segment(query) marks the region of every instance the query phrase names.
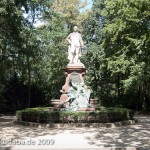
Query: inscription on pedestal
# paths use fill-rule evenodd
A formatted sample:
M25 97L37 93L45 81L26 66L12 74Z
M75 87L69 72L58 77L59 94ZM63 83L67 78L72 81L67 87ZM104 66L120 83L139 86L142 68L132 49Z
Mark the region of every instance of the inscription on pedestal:
M70 76L69 81L73 81L71 82L76 83L80 84L81 82L81 81L80 77L78 73L72 73Z

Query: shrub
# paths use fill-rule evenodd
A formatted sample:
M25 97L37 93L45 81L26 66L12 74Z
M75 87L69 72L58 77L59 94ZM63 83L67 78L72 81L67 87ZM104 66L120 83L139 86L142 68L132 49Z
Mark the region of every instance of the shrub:
M26 109L17 111L16 113L18 121L25 121L39 123L105 123L121 121L133 119L134 113L134 111L128 109L122 108L103 108L97 111L89 112L77 112L59 111L51 111L47 108L28 108Z

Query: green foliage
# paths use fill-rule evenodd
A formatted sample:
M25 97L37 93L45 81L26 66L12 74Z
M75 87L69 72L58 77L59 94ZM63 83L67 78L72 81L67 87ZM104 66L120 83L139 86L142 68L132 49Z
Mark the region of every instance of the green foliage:
M0 111L5 110L6 107L7 109L7 101L4 96L3 94L6 88L8 80L14 75L16 71L21 65L18 60L18 54L19 54L22 47L23 41L23 36L22 38L21 33L23 30L23 24L24 22L23 13L21 9L22 6L21 2L17 2L13 0L9 1L2 0L1 2L0 0L0 65L0 71L1 69L0 78Z
M0 64L1 62L0 69L1 70L0 77L0 111L14 111L15 109L19 109L27 107L32 107L36 105L48 105L51 98L60 98L60 93L59 91L65 82L64 70L67 64L67 51L68 47L66 43L65 44L65 39L70 31L72 26L78 21L78 24L81 24L82 18L86 18L85 14L80 15L78 5L81 2L78 0L71 1L65 5L66 1L61 1L64 7L60 6L56 9L55 5L59 1L35 0L27 0L29 1L21 0L12 0L8 1L2 0L0 3L1 8L0 9ZM36 27L34 24L40 20L44 24L40 26ZM18 79L13 81L15 75ZM69 19L66 15L70 15ZM83 4L80 8L85 6ZM66 8L67 12L63 10ZM78 16L81 19L77 19Z
M0 107L0 112L5 112L5 113L9 112L13 112L13 114L16 110L23 109L27 107L28 107L28 100L27 102L28 96L28 85L23 83L16 75L10 79L6 84L5 87L0 87L2 88L0 100L1 108ZM40 106L40 105L44 105L46 104L44 100L45 98L45 96L43 90L41 88L34 84L32 84L31 87L31 99L32 99L31 103L31 107Z
M104 123L121 121L126 120L133 119L134 113L133 111L128 109L122 108L102 108L101 110L92 112L78 112L52 111L48 110L48 108L32 108L28 109L21 110L16 112L17 118L18 120L23 121L33 122L40 123L82 123L89 123L87 122L96 123Z
M83 61L85 65L86 63L87 71L85 77L86 82L92 89L92 97L97 97L102 96L101 94L105 91L103 90L101 85L103 84L103 80L105 83L105 79L107 72L104 72L106 67L105 54L101 49L101 47L96 44L91 42L87 48L84 54L84 56ZM103 88L105 88L104 86Z
M40 51L40 55L38 59L39 59L39 63L36 62L35 69L38 76L39 83L43 85L46 89L48 86L49 92L49 99L52 98L59 98L60 94L58 89L62 89L61 88L64 83L65 79L63 68L64 69L67 63L67 53L66 49L67 49L66 45L64 43L64 39L66 36L66 34L61 27L61 25L58 27L53 25L53 29L51 29L51 25L49 25L39 28L38 31L39 36L37 37L39 38L41 43L40 48L43 51ZM40 67L40 71L39 69Z
M67 46L65 39L73 27L76 23L83 32L83 38L87 47L83 54L82 61L87 68L87 73L85 76L85 81L91 88L93 92L91 97L100 99L101 106L109 106L126 107L139 110L140 109L149 109L150 105L150 64L150 53L149 49L150 45L150 0L117 0L113 1L107 0L94 0L93 5L92 12L88 11L80 14L80 8L84 8L86 5L86 1L81 3L79 0L69 0L66 4L66 0L57 1L39 0L8 0L10 1L1 0L0 3L0 72L0 111L4 110L9 105L13 110L23 108L27 106L33 107L37 101L38 105L44 104L49 105L50 98L59 98L60 94L59 90L60 90L65 81L64 71L67 61ZM38 20L42 21L43 25L35 28L35 24ZM16 74L18 80L14 81L13 79ZM20 88L20 92L16 92L18 87ZM23 17L26 12L27 18ZM12 84L16 82L16 87Z
M149 65L150 61L149 56L150 55L149 51L150 37L149 39L150 29L149 21L150 15L150 1L146 0L146 1L137 0L133 1L124 0L122 1L118 0L114 1L104 0L95 0L93 7L93 12L85 24L85 31L87 40L89 45L89 49L94 49L92 50L88 50L85 57L90 59L85 61L93 61L97 62L97 66L106 66L103 68L98 68L94 67L96 63L92 64L93 68L91 71L92 73L96 72L96 75L92 75L90 79L95 78L94 80L97 84L97 80L94 76L99 76L99 83L99 89L97 95L101 100L103 105L108 106L112 105L128 107L136 109L146 109L150 104L150 95L149 90L150 86L149 81ZM104 54L100 57L94 57L97 52ZM92 48L90 42L95 43L95 46ZM104 94L101 94L101 88ZM98 75L103 74L101 76Z

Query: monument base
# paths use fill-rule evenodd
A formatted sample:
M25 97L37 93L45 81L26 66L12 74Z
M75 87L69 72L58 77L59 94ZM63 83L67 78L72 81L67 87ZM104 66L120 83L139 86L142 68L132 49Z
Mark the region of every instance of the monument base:
M90 91L84 83L84 76L86 69L84 65L85 64L79 63L77 64L68 64L65 70L65 72L66 80L64 85L61 90L62 94L60 97L60 99L51 100L51 105L54 106L49 108L50 110L59 111L63 108L66 108L66 111L70 109L71 109L71 111L95 111L98 104L99 103L97 99L90 99ZM73 108L75 110L72 110Z
M83 111L81 112L86 111L96 111L96 108L94 108L90 107L92 108L80 108L76 110L79 111Z
M80 108L76 111L93 111L97 109L95 109L99 103L99 100L97 99L90 99L89 104L94 107L84 108ZM61 103L60 99L54 99L56 100L51 100L51 103L52 107L48 107L52 110L61 110L61 108L59 106Z
M79 83L80 84L81 82L84 83L84 79L83 77L85 73L86 69L84 65L85 64L80 63L78 64L68 64L65 70L66 81L63 87L62 88L61 93L62 91L62 94L60 98L60 102L62 103L66 101L68 97L67 94L68 90L69 92L70 86L69 82L71 81L75 83ZM85 84L84 86L86 88L87 88Z
M79 108L75 111L80 112L81 110L81 112L85 111L83 112L87 111L89 112L90 111L96 111L96 108ZM64 108L56 107L49 107L49 110L54 111L60 111Z

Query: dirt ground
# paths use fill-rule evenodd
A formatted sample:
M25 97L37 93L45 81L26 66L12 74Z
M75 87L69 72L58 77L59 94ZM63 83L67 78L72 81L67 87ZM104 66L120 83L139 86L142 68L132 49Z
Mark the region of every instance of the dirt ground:
M145 150L150 150L150 116L142 115L137 115L135 118L139 119L140 123L133 125L124 126L113 128L40 128L28 127L14 124L11 122L15 119L15 115L4 115L0 114L0 150L22 150L26 149L31 150L29 149L43 150L47 149L54 150L71 150L75 149L94 150L102 149L107 150Z

